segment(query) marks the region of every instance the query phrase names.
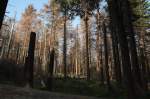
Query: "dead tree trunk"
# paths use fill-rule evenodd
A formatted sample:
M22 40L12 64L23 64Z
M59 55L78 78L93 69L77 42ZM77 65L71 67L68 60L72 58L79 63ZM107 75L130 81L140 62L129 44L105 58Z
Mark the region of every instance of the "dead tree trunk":
M52 90L52 86L53 76L54 62L55 53L54 49L53 49L50 54L50 59L49 68L48 72L49 71L48 75L47 86L50 92Z
M29 46L28 52L28 56L26 57L25 64L25 77L27 81L27 82L32 89L33 87L33 72L34 58L35 42L36 40L36 33L35 32L31 32Z
M64 27L64 38L63 51L63 58L64 72L64 78L66 81L67 77L67 29L66 31L67 27L66 25L67 25L66 21L67 23L67 18L65 17L67 17L66 13L67 13L65 9L65 14Z

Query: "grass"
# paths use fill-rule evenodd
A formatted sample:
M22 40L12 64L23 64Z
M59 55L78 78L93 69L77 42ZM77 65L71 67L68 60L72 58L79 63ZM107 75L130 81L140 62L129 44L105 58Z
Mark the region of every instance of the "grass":
M102 85L100 82L96 81L90 81L75 79L68 78L67 80L63 80L62 78L55 78L53 81L53 87L52 92L56 92L68 94L79 95L92 96L96 97L100 97L108 99L127 99L127 94L126 90L122 87L117 85L117 84L113 82L111 83L112 87L112 90L108 90L107 86L106 85ZM137 99L150 99L150 92L147 92L147 93ZM46 88L42 88L39 90L49 90Z
M68 78L67 80L64 80L60 78L55 78L53 81L53 87L52 91L54 92L58 92L67 94L82 95L88 96L101 97L105 97L109 99L109 98L112 99L112 98L115 99L120 99L119 96L122 99L123 99L122 97L124 97L125 95L123 94L123 90L121 93L121 90L116 90L118 91L114 90L112 91L108 90L107 86L105 85L101 85L101 83L97 81L90 81L75 79ZM43 90L48 90L45 88L40 88Z
M56 92L68 94L79 95L89 96L98 97L109 99L127 99L127 91L126 93L125 89L113 82L111 83L112 87L112 90L108 90L107 86L106 85L102 85L100 82L96 81L89 81L78 79L74 79L68 78L67 80L63 80L63 78L55 78L53 81L53 85L52 85L53 87L52 92ZM35 89L48 91L48 89L46 87L42 88L37 80L36 82L35 80L35 87L34 87ZM148 92L142 96L137 99L150 99L150 91ZM7 81L3 81L3 82L1 81L0 83L12 85L18 86L20 86L14 83L15 82Z

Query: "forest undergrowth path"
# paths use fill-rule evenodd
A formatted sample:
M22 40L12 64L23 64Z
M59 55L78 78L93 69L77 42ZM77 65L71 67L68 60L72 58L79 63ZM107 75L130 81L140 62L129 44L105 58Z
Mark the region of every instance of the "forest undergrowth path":
M8 85L2 85L1 83L0 88L0 99L99 99L99 98L84 96L74 95L70 95L59 93L50 92L46 91L42 91L33 89L27 88L16 87Z

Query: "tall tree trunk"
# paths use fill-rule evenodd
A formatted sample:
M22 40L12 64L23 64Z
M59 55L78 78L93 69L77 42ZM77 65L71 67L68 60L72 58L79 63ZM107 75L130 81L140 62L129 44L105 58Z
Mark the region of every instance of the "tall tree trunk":
M8 2L8 0L0 0L0 31L2 26L2 25L5 14L6 9ZM1 33L0 35L1 37Z
M122 78L121 69L121 65L119 57L120 57L119 54L118 40L116 33L116 31L117 33L116 28L113 24L113 23L110 24L111 34L112 42L113 54L114 64L115 78L118 84L121 84L122 80L122 79L121 76Z
M11 29L9 37L8 46L7 58L9 58L10 51L12 43L12 39L15 26L15 22L13 23L12 24Z
M66 16L67 18L66 13L67 13L65 9L65 14L64 27L64 39L63 52L63 58L64 72L64 79L68 78L67 77L67 42L66 44L67 39L67 35L66 24L67 21Z
M114 23L116 27L118 30L119 31L115 34L117 34L120 46L121 53L122 59L121 57L122 61L123 73L125 83L127 88L128 96L129 99L136 99L135 84L135 83L132 73L130 59L129 48L128 46L127 35L125 31L127 30L124 27L123 19L123 15L121 10L120 3L118 3L118 0L109 0L108 3L109 10L110 16L112 23Z
M87 80L90 80L90 73L89 60L89 38L88 25L88 20L89 20L87 15L87 11L84 13L86 13L84 21L85 22L85 26L86 38L86 59L87 73Z
M102 86L104 83L104 72L103 59L103 48L101 43L100 50L100 79Z
M131 65L133 69L132 72L133 70L133 75L135 79L135 82L138 86L139 87L143 88L142 87L141 72L138 60L137 54L136 43L135 38L135 34L133 28L132 21L131 17L132 19L132 10L130 6L130 1L128 0L123 0L125 1L119 0L118 0L122 6L120 6L121 11L122 9L123 20L125 31L124 31L127 35L129 43L129 50L131 54L130 53L131 61Z
M34 59L34 55L35 45L36 37L36 33L32 32L31 31L29 46L28 52L28 56L26 57L25 66L25 77L26 77L30 87L33 88L33 81L34 77L33 79L34 72L33 74Z
M53 76L54 62L55 52L53 48L50 54L50 61L49 65L48 78L47 85L50 92L52 90L52 86Z
M148 83L147 78L148 80L147 76L147 72L146 68L147 70L146 66L147 68L145 60L146 60L146 58L144 52L144 48L140 48L140 56L141 66L142 74L143 80L142 78L143 82L143 87L146 92L148 89Z
M96 42L96 46L97 60L97 65L96 70L99 74L100 68L100 21L99 23L100 19L100 14L98 9L97 11L96 21L97 25L97 29Z
M19 57L20 49L20 45L21 44L17 43L17 47L16 56L16 62L18 65Z
M103 27L104 39L104 46L105 60L105 68L106 80L108 87L108 89L111 89L110 80L109 71L108 58L108 52L107 39L107 31L105 23L103 23Z
M139 34L139 48L140 60L141 70L142 80L143 82L142 81L144 91L147 91L148 89L148 64L146 64L147 58L145 51L145 29L141 29L141 32Z

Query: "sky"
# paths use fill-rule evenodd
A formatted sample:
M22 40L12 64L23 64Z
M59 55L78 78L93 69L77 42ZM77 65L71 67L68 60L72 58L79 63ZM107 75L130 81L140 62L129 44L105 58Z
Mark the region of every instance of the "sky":
M26 7L27 9L27 6L30 4L34 4L32 5L36 8L34 9L40 10L43 6L45 4L49 1L47 0L9 0L9 2L7 8L7 13L8 11L7 16L12 17L15 15L16 12L16 17L18 21L21 17L21 15L24 11Z
M16 13L16 17L17 21L19 21L23 12L24 12L25 8L28 8L26 7L30 4L33 4L34 8L38 10L38 11L42 8L44 4L48 3L48 0L9 0L9 2L7 8L7 12L9 13L5 14L10 17L14 17ZM76 18L73 22L73 26L77 26L75 25L79 24L79 18Z

